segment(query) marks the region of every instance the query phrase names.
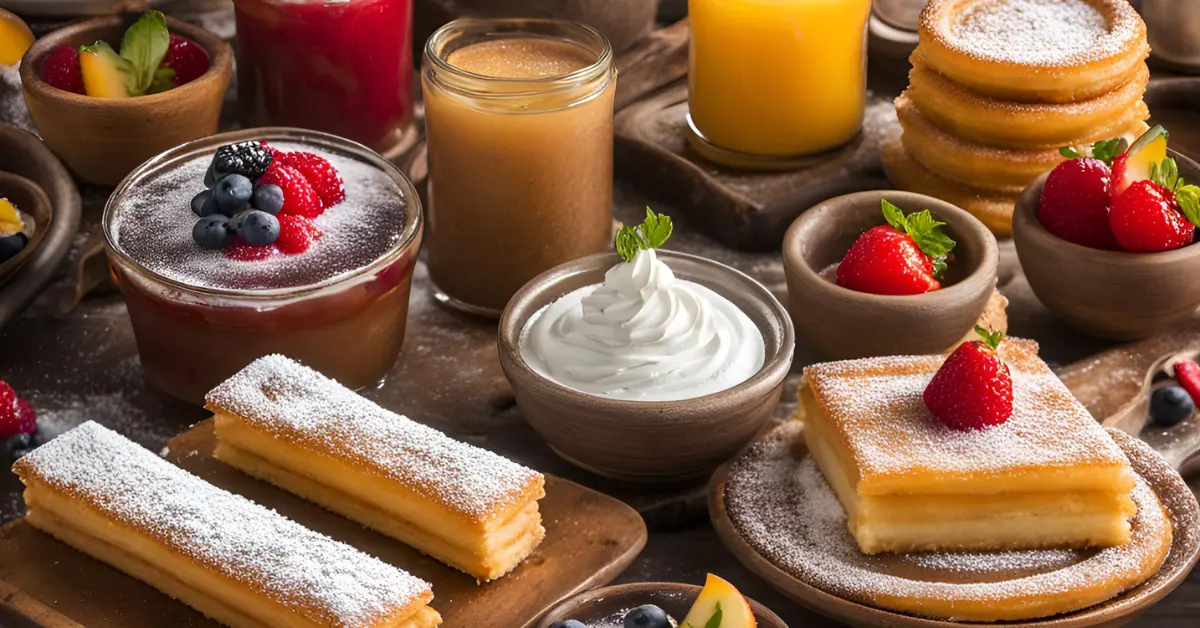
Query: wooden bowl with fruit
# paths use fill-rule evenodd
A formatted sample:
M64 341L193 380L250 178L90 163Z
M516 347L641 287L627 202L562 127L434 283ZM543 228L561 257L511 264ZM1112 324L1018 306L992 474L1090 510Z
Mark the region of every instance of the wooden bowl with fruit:
M710 573L703 587L687 584L659 582L616 585L587 591L565 601L544 616L537 628L625 628L632 625L641 628L704 628L711 625L726 628L786 628L786 624L776 615L758 602L745 597L729 582Z
M31 46L22 60L20 71L26 103L44 141L80 179L100 185L114 186L139 164L172 147L215 133L233 65L233 49L219 37L197 27L152 11L138 16L111 16L82 21L49 33Z
M1191 319L1200 305L1200 286L1193 274L1200 263L1200 247L1193 244L1200 217L1200 188L1187 182L1200 182L1200 165L1167 147L1167 133L1158 125L1134 141L1112 140L1087 148L1072 149L1076 155L1030 185L1018 200L1013 217L1014 241L1021 265L1034 293L1054 313L1076 329L1101 338L1126 341L1150 337Z
M0 172L0 285L16 272L45 237L52 215L51 202L41 187L26 178L6 172Z

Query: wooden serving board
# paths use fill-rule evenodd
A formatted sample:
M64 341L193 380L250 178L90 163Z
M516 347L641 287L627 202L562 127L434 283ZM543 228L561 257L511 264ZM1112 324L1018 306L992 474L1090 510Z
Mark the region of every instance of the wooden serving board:
M431 582L435 596L432 606L442 614L445 627L492 626L510 628L532 627L541 615L561 601L581 591L607 583L627 567L644 546L648 533L638 513L615 499L554 476L546 476L546 496L540 503L547 539L517 570L494 582L479 586L471 577L443 565L395 541L265 483L246 476L211 457L215 442L211 421L204 421L169 442L167 458L185 469L221 487L254 500L310 528L347 543ZM220 625L145 584L83 554L41 532L20 519L0 529L0 604L38 626L49 628L128 628L144 626L215 627ZM7 626L4 614L0 613L0 626Z

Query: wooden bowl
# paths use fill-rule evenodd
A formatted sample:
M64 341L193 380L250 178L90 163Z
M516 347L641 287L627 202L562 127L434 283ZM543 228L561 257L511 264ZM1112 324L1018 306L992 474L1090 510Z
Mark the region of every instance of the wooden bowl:
M995 238L983 223L962 209L929 196L901 191L867 191L836 197L807 210L796 219L785 235L783 250L790 313L796 329L823 354L835 360L885 355L939 354L963 339L981 316L995 288L999 254ZM945 232L955 240L954 256L941 289L924 294L899 296L870 294L843 288L820 273L841 260L852 244L865 230L886 223L881 211L881 199L887 199L908 213L928 209L936 218L946 223Z
M1161 569L1144 582L1100 604L1074 612L1033 620L997 623L1005 628L1085 628L1122 626L1166 596L1185 580L1200 555L1200 506L1187 484L1163 459L1133 437L1112 428L1108 432L1129 457L1135 470L1156 494L1174 524L1171 549ZM756 548L734 522L727 507L726 490L733 462L715 472L710 486L709 509L713 524L724 545L746 566L784 594L813 611L856 628L972 628L983 624L917 617L860 603L819 588ZM1044 554L1058 564L1038 564L1027 559L1040 553L1030 553L1009 565L980 568L968 558L963 561L948 560L949 553L938 554L918 564L912 561L913 555L878 555L863 568L882 575L899 577L914 585L989 583L1049 573L1076 565L1090 556L1089 552L1048 551ZM795 463L808 456L798 421L783 424L763 439L786 439ZM818 562L828 557L835 573L841 567L843 554L853 542L848 533L845 541L826 539L810 547L821 553Z
M49 229L53 213L51 202L40 186L26 178L0 170L0 196L12 202L23 215L26 225L25 233L28 239L26 246L12 258L0 264L0 285L20 268L41 243Z
M41 38L26 52L21 64L20 72L26 103L44 141L79 178L91 183L114 186L139 164L172 147L215 133L233 65L233 50L227 43L204 29L167 17L169 30L192 39L208 51L211 61L210 69L196 80L163 93L125 99L104 99L75 94L52 87L42 79L42 65L49 52L61 45L80 46L98 41L120 42L126 28L137 18L133 15L96 18L68 25Z
M544 615L537 628L549 628L554 622L572 619L582 622L590 628L594 626L620 626L624 614L629 610L645 604L657 605L678 621L682 620L703 587L687 584L663 582L619 584L584 592L566 600ZM788 628L786 624L769 609L752 599L747 598L756 621L757 628Z
M528 282L509 302L499 324L499 358L523 416L560 456L572 463L603 476L626 481L672 483L706 476L756 435L773 414L794 354L794 333L785 309L764 286L742 273L720 263L692 255L660 250L657 256L679 277L700 283L732 301L757 325L765 340L766 358L763 367L747 381L719 393L684 400L667 402L617 400L579 392L542 377L528 366L518 351L519 340L529 318L547 304L576 289L603 282L605 272L621 260L615 253L593 255L557 267Z
M1194 272L1200 265L1200 246L1193 244L1177 250L1155 253L1134 253L1093 249L1063 240L1046 230L1037 217L1037 207L1047 176L1043 175L1026 189L1018 199L1013 216L1013 238L1021 265L1032 290L1044 305L1074 328L1101 338L1125 341L1147 338L1189 320L1200 305L1200 282L1195 281ZM1169 148L1170 155L1177 161L1181 175L1189 181L1200 180L1200 165Z

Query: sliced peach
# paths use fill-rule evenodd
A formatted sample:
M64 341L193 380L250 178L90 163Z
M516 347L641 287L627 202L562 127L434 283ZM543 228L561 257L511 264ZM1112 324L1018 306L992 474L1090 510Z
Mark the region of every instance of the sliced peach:
M1125 191L1131 184L1137 181L1150 179L1152 165L1160 165L1167 155L1167 143L1169 135L1161 125L1156 125L1148 130L1135 140L1125 152L1114 160L1112 170L1111 197L1115 198Z
M116 53L107 43L101 41L89 46L83 47L80 52L80 66L86 94L96 98L130 98L127 83L127 70L129 62Z
M679 628L710 628L714 626L721 628L756 628L756 622L749 603L732 584L721 578L708 573L705 585ZM719 611L720 617L713 623Z
M0 65L15 65L24 55L26 51L34 41L34 35L25 22L11 12L0 9Z
M21 215L14 204L6 198L0 197L0 237L6 236L23 231L24 225Z

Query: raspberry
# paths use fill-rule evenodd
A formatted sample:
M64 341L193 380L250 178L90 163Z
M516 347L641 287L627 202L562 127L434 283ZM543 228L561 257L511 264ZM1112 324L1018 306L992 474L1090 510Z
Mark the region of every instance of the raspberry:
M5 440L19 434L29 434L36 431L36 415L31 405L26 401L18 398L14 390L6 383L0 380L0 440Z
M61 90L83 95L85 90L78 52L75 48L65 44L57 47L49 53L43 63L42 70L43 79L50 85Z
M321 231L311 220L303 216L286 214L280 214L278 218L280 223L280 233L274 245L283 253L290 255L299 254L308 250L316 239L321 236Z
M223 254L229 259L237 261L256 261L266 259L280 254L280 250L275 245L265 246L256 246L248 244L240 237L235 237L233 241L223 250Z
M338 172L329 161L315 154L307 152L291 152L284 154L281 158L284 164L292 166L304 176L316 191L322 202L324 209L342 202L345 198L345 193L343 180Z
M260 141L260 145L269 152L272 156L274 161L280 161L286 153L275 148L271 146L265 141Z
M171 81L176 87L195 80L205 73L210 68L210 58L208 53L202 46L191 40L173 33L169 37L169 48L160 66L173 69L175 74Z
M284 194L284 205L280 213L300 215L309 218L315 218L323 212L321 201L317 194L304 176L296 169L288 165L273 160L265 174L258 180L258 184L273 184L279 186Z

